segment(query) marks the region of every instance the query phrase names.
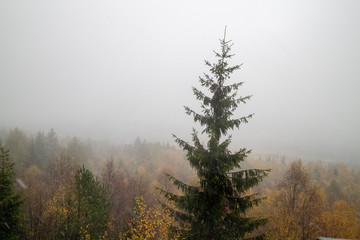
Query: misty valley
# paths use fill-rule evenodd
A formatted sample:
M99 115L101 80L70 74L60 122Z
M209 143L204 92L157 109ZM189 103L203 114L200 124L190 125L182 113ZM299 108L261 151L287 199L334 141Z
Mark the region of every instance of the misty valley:
M2 0L0 7L0 240L271 240L360 239L360 111L359 104L360 22L360 1L351 0L283 1L94 1ZM216 40L219 46L213 51Z
M19 233L22 239L116 239L136 236L140 239L176 239L176 230L169 236L170 227L174 222L174 216L159 206L162 198L157 188L180 193L169 180L166 174L171 174L189 184L197 185L196 174L186 162L184 152L173 144L164 144L137 139L131 144L115 144L107 142L99 142L73 137L58 137L54 130L29 135L20 129L15 128L1 132L1 143L9 149L9 156L15 164L14 169L17 181L14 185L23 202L19 216L20 222ZM352 239L358 238L359 230L358 215L360 203L360 168L338 163L331 163L293 159L282 156L270 156L254 157L250 155L242 168L272 169L269 174L253 191L266 198L260 205L251 209L246 216L263 216L269 219L268 224L256 230L256 235L265 234L268 239L297 239L295 235L305 230L311 240L313 236L327 236ZM79 174L87 175L89 183L78 182ZM76 195L80 185L83 192L82 196ZM147 233L153 237L147 238Z

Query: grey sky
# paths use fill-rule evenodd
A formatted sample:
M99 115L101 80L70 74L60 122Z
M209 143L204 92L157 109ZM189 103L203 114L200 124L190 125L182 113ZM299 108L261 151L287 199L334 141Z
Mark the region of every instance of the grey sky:
M203 60L214 60L212 50L217 50L226 24L228 29L228 38L234 41L233 51L236 55L231 63L244 65L233 77L233 81L245 81L245 86L239 90L241 95L254 94L252 100L238 110L238 117L255 111L255 116L249 124L232 133L235 146L245 146L258 151L299 155L311 155L316 158L359 159L360 155L360 98L359 94L360 86L360 1L337 0L309 1L128 1L102 1L0 0L0 127L18 127L22 129L45 130L52 128L61 133L86 137L124 141L131 141L138 136L151 140L170 141L172 132L188 140L192 126L201 129L184 113L183 104L197 109L199 105L192 95L191 86L199 86L197 77L207 70Z

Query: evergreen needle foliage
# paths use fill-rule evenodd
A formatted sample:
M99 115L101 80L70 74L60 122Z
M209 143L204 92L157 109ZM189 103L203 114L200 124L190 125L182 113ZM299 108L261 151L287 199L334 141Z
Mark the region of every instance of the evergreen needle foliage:
M19 229L20 209L23 202L19 194L14 192L13 185L15 176L14 169L14 163L10 161L9 154L9 150L4 147L0 144L0 239L19 239Z
M202 133L208 136L207 146L201 145L198 134L194 129L192 134L193 146L174 135L176 142L187 152L187 159L196 172L199 180L199 186L191 186L169 175L169 178L183 194L179 195L161 190L164 195L175 202L176 208L172 210L181 224L182 236L186 239L243 239L246 233L250 233L260 226L266 224L266 219L247 217L246 212L255 205L259 204L262 199L251 193L250 189L258 184L267 174L269 170L252 169L248 170L242 170L240 164L248 155L251 151L241 147L237 152L233 153L228 149L231 141L231 135L228 135L228 131L238 127L243 123L247 123L253 114L238 118L232 118L234 112L240 104L245 104L252 96L238 97L236 92L243 82L225 85L233 72L240 69L241 65L229 66L227 61L233 56L230 52L232 45L231 41L226 41L226 29L224 38L220 40L221 52L214 52L217 59L217 63L204 62L210 69L210 73L199 78L201 86L208 89L210 96L193 87L193 92L197 99L201 101L201 114L185 106L186 113L192 116L195 122L200 122L201 126L205 127Z

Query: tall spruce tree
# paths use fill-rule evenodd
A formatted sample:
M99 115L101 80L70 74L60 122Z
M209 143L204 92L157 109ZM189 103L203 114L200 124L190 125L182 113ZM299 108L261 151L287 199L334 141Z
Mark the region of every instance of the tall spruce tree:
M192 168L196 171L199 181L198 186L190 186L170 175L170 179L183 194L179 195L161 190L167 198L174 201L176 208L174 212L181 225L182 235L185 239L243 239L246 233L250 233L260 226L266 224L266 219L245 216L248 209L260 203L262 199L253 194L249 190L260 182L267 174L269 170L250 169L246 170L241 169L240 162L244 160L251 151L241 147L237 152L233 153L229 150L232 135L228 135L229 130L237 129L243 123L247 123L253 114L239 118L231 118L240 103L246 103L252 96L237 97L237 90L244 82L225 84L233 72L239 69L241 65L229 66L227 61L233 56L230 52L232 45L231 41L226 41L226 28L224 38L220 39L221 47L221 52L214 52L217 59L217 63L204 62L210 69L210 73L199 78L202 87L208 88L210 97L193 86L193 92L197 99L201 101L201 114L185 106L186 113L194 118L194 122L200 122L201 126L205 127L202 133L208 136L207 146L202 145L198 137L198 132L194 129L192 135L193 145L175 136L176 142L186 151L188 160ZM259 235L256 239L262 239Z
M14 169L14 163L10 161L9 154L9 150L7 149L0 143L0 239L19 239L19 226L20 212L20 208L22 204L22 200L19 194L14 191L13 185L15 178Z

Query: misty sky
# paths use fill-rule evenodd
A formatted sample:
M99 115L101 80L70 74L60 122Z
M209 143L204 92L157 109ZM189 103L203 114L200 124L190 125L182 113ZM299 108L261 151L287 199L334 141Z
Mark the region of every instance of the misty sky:
M245 86L239 90L240 95L252 94L254 98L246 105L241 106L236 116L240 117L254 112L255 116L249 123L232 133L235 147L247 147L258 151L299 156L311 156L317 159L360 160L360 81L360 1L336 0L278 1L177 1L71 0L0 0L0 128L14 128L33 131L54 129L60 134L120 141L132 141L138 136L152 141L173 142L170 134L174 133L185 139L189 139L192 127L202 130L184 113L183 104L199 110L199 103L192 94L191 86L199 86L198 77L207 71L203 60L214 60L212 50L219 50L219 41L226 25L228 38L234 41L233 51L236 55L230 63L243 65L241 69L233 75L233 81L245 81Z

